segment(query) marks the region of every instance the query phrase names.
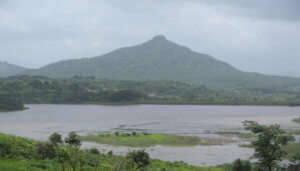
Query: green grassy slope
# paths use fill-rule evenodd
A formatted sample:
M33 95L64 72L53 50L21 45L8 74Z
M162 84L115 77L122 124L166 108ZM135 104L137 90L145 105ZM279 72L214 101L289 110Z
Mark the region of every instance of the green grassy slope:
M88 150L76 150L76 148L64 145L56 147L55 151L56 155L54 158L49 158L41 159L37 152L37 145L39 142L32 140L24 138L12 136L0 133L0 170L3 171L63 171L61 170L70 171L74 171L71 167L72 162L75 166L76 171L78 170L87 171L109 171L113 170L128 171L138 170L124 165L132 161L127 158L111 154L98 154L92 153ZM150 159L150 164L145 168L139 170L149 171L158 171L162 170L167 171L224 171L224 168L210 167L206 167L192 166L182 162L167 162L159 160ZM62 150L62 151L66 151L65 158L62 157L61 153L57 152ZM49 150L45 149L44 153L46 154Z

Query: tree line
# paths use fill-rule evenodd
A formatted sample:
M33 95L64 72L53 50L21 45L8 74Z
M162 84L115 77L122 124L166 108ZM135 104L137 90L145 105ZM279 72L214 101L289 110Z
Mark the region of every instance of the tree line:
M0 79L0 94L9 94L14 96L24 103L35 104L43 103L62 104L70 104L97 103L101 104L110 103L138 103L179 104L220 104L243 105L300 105L300 94L296 92L283 90L282 91L269 89L269 91L254 89L256 90L240 89L225 90L217 89L211 89L205 86L199 86L173 81L147 81L143 82L129 81L98 80L88 77L76 77L69 79L52 79L44 77L34 76L16 76L3 79ZM7 98L9 102L9 96L1 95L2 98Z

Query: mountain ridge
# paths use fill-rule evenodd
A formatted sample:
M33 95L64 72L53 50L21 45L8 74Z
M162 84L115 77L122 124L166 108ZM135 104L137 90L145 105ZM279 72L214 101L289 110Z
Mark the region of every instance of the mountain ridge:
M16 65L8 63L9 62L0 61L0 77L6 77L15 75L20 73L26 70L26 68Z
M246 72L241 71L232 66L209 55L196 52L186 47L170 41L164 35L159 35L154 37L150 40L137 45L120 48L103 55L94 57L61 61L48 65L39 69L26 71L22 74L47 76L54 78L69 78L77 75L82 76L94 76L99 79L127 80L138 81L171 80L195 84L223 88L221 87L230 88L243 87L258 88L295 86L300 85L300 79L290 77L268 76L262 74Z

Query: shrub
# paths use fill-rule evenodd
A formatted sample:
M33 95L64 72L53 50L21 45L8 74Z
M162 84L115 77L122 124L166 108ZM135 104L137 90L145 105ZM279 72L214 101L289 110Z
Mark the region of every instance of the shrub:
M56 146L57 146L63 142L62 137L61 135L57 133L52 133L54 134L50 135L49 140L51 143L52 144Z
M139 168L143 168L147 167L150 163L150 158L148 152L147 154L144 150L140 150L138 151L134 151L127 154L126 158L130 161L139 169ZM134 167L133 165L132 167Z
M65 143L66 143L72 146L80 146L81 144L81 142L79 136L74 132L70 132L67 138L65 138Z
M88 151L92 154L99 155L100 153L98 149L96 148L92 148Z
M46 159L52 159L56 157L56 151L54 145L50 143L46 142L47 143L40 143L36 144L36 153L39 158L43 160Z
M248 161L243 161L240 159L236 159L238 160L234 161L232 171L251 171L251 163Z

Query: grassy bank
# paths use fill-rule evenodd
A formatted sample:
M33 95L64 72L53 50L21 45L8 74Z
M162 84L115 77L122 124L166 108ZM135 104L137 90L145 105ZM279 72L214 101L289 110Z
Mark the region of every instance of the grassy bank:
M198 137L190 136L166 135L168 134L140 134L132 133L134 134L124 133L120 134L116 133L114 134L106 134L94 135L82 136L80 137L82 141L96 142L97 143L102 144L106 144L118 146L139 147L148 147L157 145L170 146L193 146L203 144L205 143ZM208 142L204 144L208 146Z
M300 144L298 143L294 143L296 144L290 144L284 147L284 149L288 154L288 156L286 157L290 158L300 152Z
M300 124L300 117L293 119L292 121Z
M109 153L108 154L102 153L94 149L86 150L79 150L78 146L63 143L59 145L54 145L49 142L39 142L24 138L4 134L0 134L0 170L7 171L63 171L61 170L70 171L80 170L85 171L110 171L114 170L125 171L141 170L148 171L217 171L224 171L223 167L208 167L192 166L182 162L169 162L158 160L149 159L149 163L142 168L139 169L135 168L135 164L131 157L127 156L120 156Z
M9 159L4 158L0 158L0 170L7 171L62 171L62 168L60 164L52 161L34 160ZM152 160L151 165L143 171L225 171L225 169L216 167L207 167L193 166L186 164L182 162L166 162L158 160ZM101 160L102 164L96 169L91 168L87 167L81 169L84 171L110 171L117 168L117 162L122 162L123 158L115 157L116 156L108 157L107 155L103 155ZM70 167L66 165L65 168L66 171L72 171ZM132 171L137 169L129 170L125 169L121 169L121 171Z

